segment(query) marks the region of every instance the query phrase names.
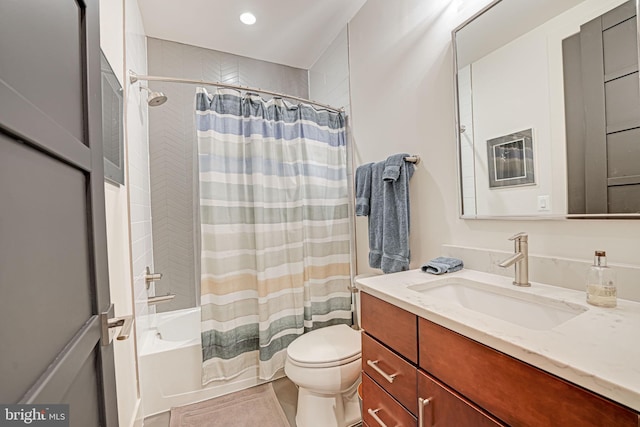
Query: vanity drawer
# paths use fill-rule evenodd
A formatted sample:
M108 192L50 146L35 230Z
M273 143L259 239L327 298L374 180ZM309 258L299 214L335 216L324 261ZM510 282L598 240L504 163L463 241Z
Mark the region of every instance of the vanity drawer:
M374 381L365 374L362 378L363 390L363 420L366 425L373 427L380 427L382 424L376 420L370 411L374 412L386 426L403 427L417 427L417 419L387 393Z
M415 415L417 414L417 368L406 361L365 333L362 336L362 357L363 371L410 411ZM391 383L384 375L377 371L375 367L382 371L388 375L394 375Z
M382 300L365 293L361 291L361 307L362 327L366 332L394 350L412 362L417 364L417 316Z
M418 374L418 396L429 401L424 407L423 414L424 419L422 426L444 426L467 427L490 427L507 426L496 419L495 419L457 393L435 379L421 371Z
M424 319L419 319L420 367L467 398L510 425L519 425L547 427L552 426L614 426L618 427L629 426L638 427L638 414L588 391L449 330Z

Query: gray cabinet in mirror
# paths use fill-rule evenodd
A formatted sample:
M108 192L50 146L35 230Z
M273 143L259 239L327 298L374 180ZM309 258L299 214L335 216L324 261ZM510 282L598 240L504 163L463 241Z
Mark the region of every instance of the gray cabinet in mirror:
M640 93L639 86L636 0L497 0L453 31L455 67L461 214L463 218L524 218L621 217L640 218Z

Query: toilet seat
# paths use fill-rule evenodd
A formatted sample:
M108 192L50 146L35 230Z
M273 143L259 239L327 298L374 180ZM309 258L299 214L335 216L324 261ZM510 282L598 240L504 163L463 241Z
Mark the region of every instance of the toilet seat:
M318 329L310 332L299 337L287 347L287 355L289 360L293 365L310 368L323 368L344 365L361 358L361 343L360 332L355 330L345 324L341 324Z

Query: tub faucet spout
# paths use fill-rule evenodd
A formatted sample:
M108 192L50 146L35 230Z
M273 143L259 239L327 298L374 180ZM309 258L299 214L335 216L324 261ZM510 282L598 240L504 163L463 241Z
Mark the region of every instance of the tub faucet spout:
M514 241L514 254L508 258L498 263L498 266L505 268L515 265L515 278L513 282L514 286L527 287L531 286L528 276L528 234L521 232L508 239Z

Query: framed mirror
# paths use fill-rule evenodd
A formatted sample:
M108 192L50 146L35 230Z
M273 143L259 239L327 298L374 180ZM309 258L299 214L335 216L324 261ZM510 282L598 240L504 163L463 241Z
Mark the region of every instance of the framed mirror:
M104 171L105 179L116 185L124 184L124 129L123 90L115 74L102 50L101 53L101 79L102 101L102 139L104 162Z
M639 86L636 0L496 0L453 31L455 69L461 218L640 218L640 91Z

